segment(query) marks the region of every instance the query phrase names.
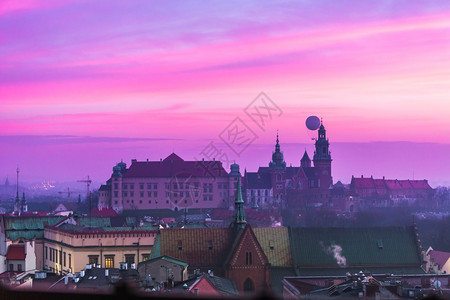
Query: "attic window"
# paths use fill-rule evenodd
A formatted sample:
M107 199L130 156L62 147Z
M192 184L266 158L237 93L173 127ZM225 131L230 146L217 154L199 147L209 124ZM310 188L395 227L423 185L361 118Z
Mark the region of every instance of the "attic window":
M177 243L178 247L178 250L182 250L182 241L180 240L179 239Z
M378 249L383 249L383 243L381 239L380 239L376 241L378 242L377 243Z
M274 248L274 244L273 240L270 240L269 243L269 247L272 251Z

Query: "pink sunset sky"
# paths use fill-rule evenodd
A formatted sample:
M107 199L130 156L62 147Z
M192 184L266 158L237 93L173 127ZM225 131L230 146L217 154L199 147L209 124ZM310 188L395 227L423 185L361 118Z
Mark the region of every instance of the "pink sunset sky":
M110 176L112 166L122 159L129 165L131 158L157 160L175 152L188 161L201 157L200 153L211 141L229 153L229 159L252 171L269 163L277 129L287 164L298 165L305 148L312 156L314 133L306 129L304 121L310 114L322 117L331 145L334 179L349 183L352 175L359 175L406 179L428 179L433 186L450 183L450 1L316 1L116 1L2 0L0 7L0 185L7 176L14 183L16 166L20 165L22 178L30 181L47 179L75 181L89 175L97 182L103 182ZM240 155L233 154L218 136L237 116L258 136ZM281 109L260 128L243 111L263 91Z

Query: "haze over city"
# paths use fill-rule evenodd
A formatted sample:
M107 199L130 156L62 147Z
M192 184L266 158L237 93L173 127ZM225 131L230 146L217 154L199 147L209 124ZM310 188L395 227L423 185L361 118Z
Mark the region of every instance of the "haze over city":
M3 1L0 5L1 54L0 83L1 178L14 182L16 166L20 165L23 181L48 179L73 181L89 175L97 182L104 182L111 174L113 165L122 160L128 164L132 158L158 160L174 152L187 160L193 160L211 140L221 145L219 134L238 116L259 136L241 155L229 155L243 167L253 171L268 164L278 131L286 162L297 166L305 148L312 153L315 134L305 127L305 120L310 114L323 118L333 157L333 179L349 183L352 175L408 179L428 179L432 186L450 184L448 175L450 140L448 89L450 82L450 3L443 1L416 2L402 1L355 1L286 2L256 1L243 3L216 1L208 4L192 1L153 2L87 1ZM263 90L281 110L281 115L274 114L263 129L258 128L243 111Z

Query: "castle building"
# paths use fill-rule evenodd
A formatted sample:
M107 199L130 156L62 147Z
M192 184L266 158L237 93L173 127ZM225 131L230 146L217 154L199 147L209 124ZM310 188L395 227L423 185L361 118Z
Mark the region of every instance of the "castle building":
M331 205L330 188L333 183L331 173L331 153L329 149L329 141L326 137L326 131L322 122L318 131L318 137L315 142L315 149L312 162L306 150L305 150L299 167L287 166L279 143L278 133L277 136L275 150L272 154L272 159L268 167L260 167L257 172L245 172L245 182L247 205L254 207L279 207L316 206Z
M220 161L186 161L173 153L167 157L158 161L141 161L133 160L129 169L123 161L113 167L113 172L110 179L99 190L99 208L112 207L117 213L126 210L165 209L177 210L188 208L227 208L232 204L234 192L237 186L237 176L241 176L236 171L236 164L231 165L231 171L229 175Z

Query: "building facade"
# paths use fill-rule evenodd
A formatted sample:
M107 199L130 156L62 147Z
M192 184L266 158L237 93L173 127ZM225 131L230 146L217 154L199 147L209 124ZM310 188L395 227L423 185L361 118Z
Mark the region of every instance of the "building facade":
M167 157L158 161L139 161L133 160L129 169L122 161L113 168L113 174L106 184L101 186L99 193L99 208L112 207L117 213L126 210L167 209L178 210L188 208L227 208L231 204L236 186L237 178L232 166L231 174L227 173L220 161L185 161L173 153Z
M129 228L108 228L106 231L103 227L95 228L82 226L72 217L68 217L67 219L53 226L46 226L44 233L43 257L44 267L56 273L72 273L81 271L88 264L99 265L104 268L117 268L120 262L124 262L131 266L149 258L152 247L157 234L157 230L137 228L133 229Z

